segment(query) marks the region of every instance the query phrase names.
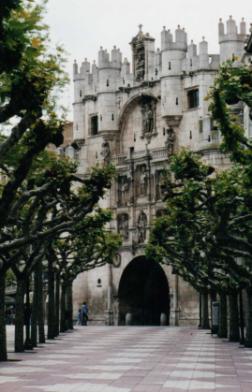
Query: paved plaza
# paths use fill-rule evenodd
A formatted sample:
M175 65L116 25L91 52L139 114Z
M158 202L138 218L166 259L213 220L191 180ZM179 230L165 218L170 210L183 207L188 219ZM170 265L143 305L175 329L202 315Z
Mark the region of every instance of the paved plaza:
M10 352L10 359L20 360L0 364L0 392L7 392L135 392L139 392L220 391L233 391L252 392L252 350L240 348L238 344L229 343L213 337L208 333L193 328L153 327L77 327L74 332L65 334L31 353L15 354Z

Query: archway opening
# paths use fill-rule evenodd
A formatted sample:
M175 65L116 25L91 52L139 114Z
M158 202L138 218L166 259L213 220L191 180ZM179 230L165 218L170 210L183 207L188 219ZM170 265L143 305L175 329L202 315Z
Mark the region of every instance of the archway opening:
M130 314L132 319L131 325L160 325L161 314L166 316L166 323L169 324L170 303L169 298L169 287L167 279L163 270L159 264L144 257L137 257L131 261L124 271L120 281L118 294L119 302L119 324L124 326L127 313Z

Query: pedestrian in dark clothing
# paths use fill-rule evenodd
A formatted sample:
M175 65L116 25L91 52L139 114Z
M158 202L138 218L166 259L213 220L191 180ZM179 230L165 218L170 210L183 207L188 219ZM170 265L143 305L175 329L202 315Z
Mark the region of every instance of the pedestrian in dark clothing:
M87 325L88 317L88 310L89 312L88 306L86 302L83 302L83 304L81 308L81 325L85 326Z

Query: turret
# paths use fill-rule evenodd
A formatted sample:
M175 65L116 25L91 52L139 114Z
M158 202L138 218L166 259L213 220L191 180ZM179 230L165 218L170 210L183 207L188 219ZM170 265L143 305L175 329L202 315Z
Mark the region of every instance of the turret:
M187 46L187 35L184 29L181 29L179 24L175 32L175 41L171 32L164 27L161 33L161 61L162 65L161 78L161 95L162 103L161 108L162 112L162 116L180 116L182 109L182 88L181 81L182 63L186 56Z
M199 45L199 68L202 69L208 69L209 67L209 59L208 48L208 44L204 37L203 36L202 40Z
M73 69L73 76L74 80L75 78L78 73L78 65L76 60L74 60Z
M161 33L161 41L162 63L162 76L170 75L168 76L177 75L181 74L182 64L182 60L185 58L187 49L187 35L184 29L181 28L179 24L175 32L175 41L173 40L173 36L170 31L171 30L166 30L166 26Z
M244 46L246 39L246 23L243 17L240 26L240 32L234 19L230 16L226 24L226 33L225 28L221 18L219 24L219 33L220 55L220 59L221 63L229 59L236 57L240 59L243 55L244 51Z

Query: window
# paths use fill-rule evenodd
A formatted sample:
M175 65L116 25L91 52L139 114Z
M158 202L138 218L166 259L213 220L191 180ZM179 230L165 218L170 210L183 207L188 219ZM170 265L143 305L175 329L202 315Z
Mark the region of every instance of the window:
M187 93L188 103L188 107L189 109L196 108L199 106L199 90L197 89L192 89L194 90L189 90Z
M190 61L190 67L192 67L193 63L191 58Z
M168 70L171 70L171 62L169 62L168 65Z
M179 101L178 96L176 99L176 104L178 107Z
M199 122L199 133L203 133L203 119L200 119Z
M102 121L102 115L100 115L100 121Z
M81 98L82 96L82 90L80 90L79 95Z
M107 79L106 85L108 88L109 84L110 86L109 79Z
M98 116L96 115L92 116L91 117L91 132L90 132L92 136L95 135L97 135L98 131Z
M113 113L111 117L112 121L114 121L114 115Z
M159 75L158 74L158 69L156 67L155 72L155 76Z
M190 141L192 138L192 131L190 130L189 137Z

